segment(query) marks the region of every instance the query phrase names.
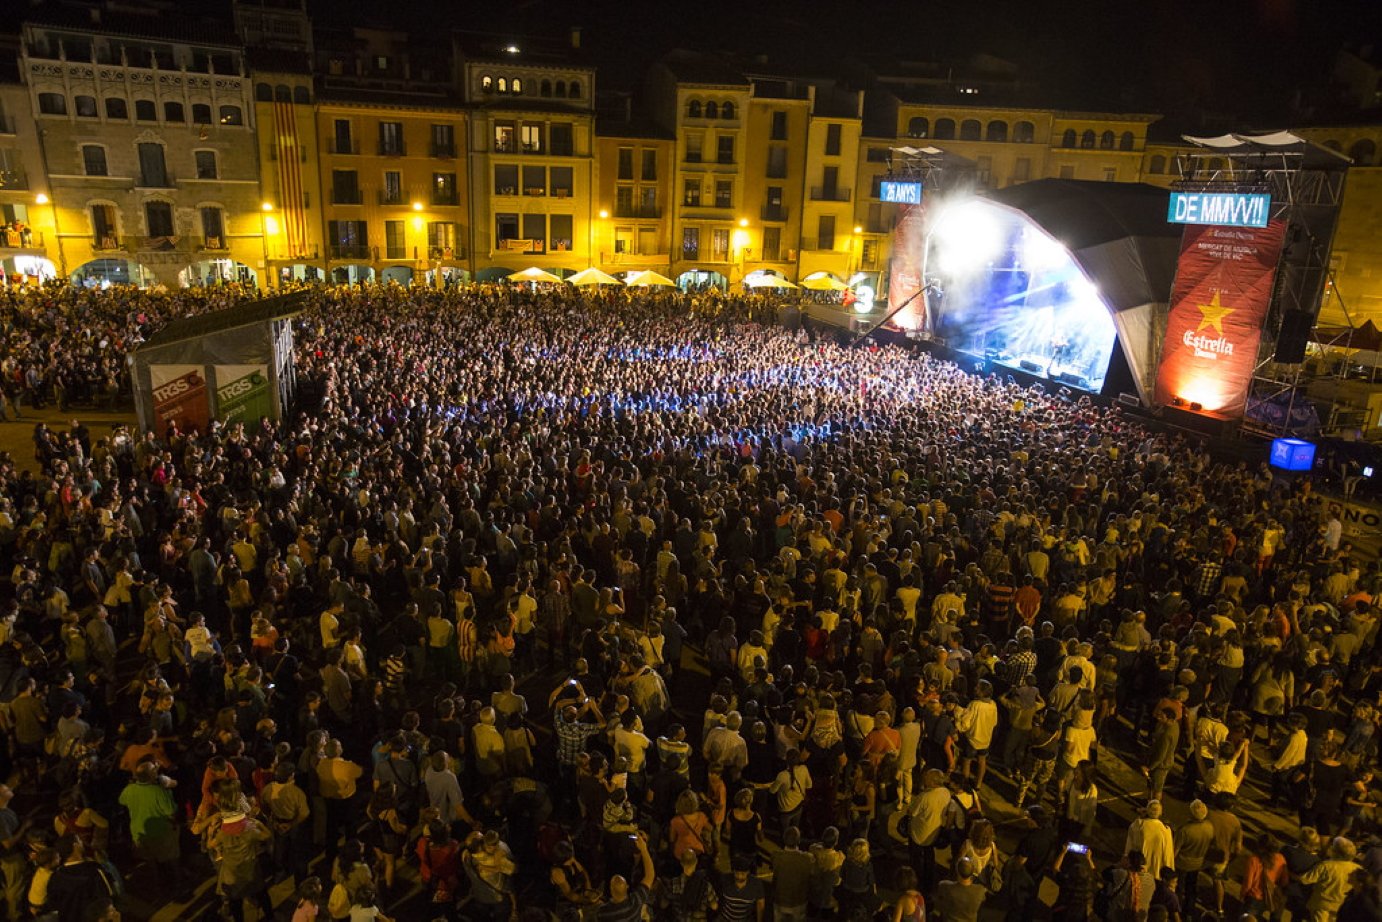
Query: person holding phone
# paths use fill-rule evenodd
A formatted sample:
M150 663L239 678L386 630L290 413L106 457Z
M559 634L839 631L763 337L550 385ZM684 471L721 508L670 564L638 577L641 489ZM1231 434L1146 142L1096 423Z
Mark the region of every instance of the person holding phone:
M1083 922L1090 918L1092 899L1097 881L1094 862L1088 846L1084 844L1069 842L1057 857L1052 867L1052 873L1056 878L1059 888L1053 916L1071 922Z

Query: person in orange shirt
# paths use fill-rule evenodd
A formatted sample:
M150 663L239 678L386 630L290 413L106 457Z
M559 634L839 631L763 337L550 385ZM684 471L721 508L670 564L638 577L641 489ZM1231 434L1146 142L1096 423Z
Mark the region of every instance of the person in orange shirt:
M362 766L343 758L343 748L340 740L332 739L326 745L324 758L317 763L317 771L321 795L326 805L326 838L328 855L334 857L342 833L351 828L353 805L358 780L363 774Z
M138 765L146 761L152 761L162 770L170 770L173 766L157 736L157 731L152 727L148 727L124 750L118 764L119 769L133 775Z
M891 715L886 711L879 711L875 717L874 727L863 740L862 756L877 768L889 753L898 754L901 748L901 735L892 725Z

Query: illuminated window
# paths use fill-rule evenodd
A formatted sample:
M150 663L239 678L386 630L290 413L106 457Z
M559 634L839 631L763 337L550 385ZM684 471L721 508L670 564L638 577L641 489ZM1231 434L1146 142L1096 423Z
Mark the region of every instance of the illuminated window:
M497 83L497 92L504 93L508 92L508 83L507 78L499 77Z
M221 106L219 110L219 117L221 125L238 126L243 124L242 113L240 107L231 105Z
M522 94L522 82L521 78L514 78L512 84L512 92L515 94Z
M484 92L489 92L493 91L493 78L489 75L484 75L481 79L481 87Z

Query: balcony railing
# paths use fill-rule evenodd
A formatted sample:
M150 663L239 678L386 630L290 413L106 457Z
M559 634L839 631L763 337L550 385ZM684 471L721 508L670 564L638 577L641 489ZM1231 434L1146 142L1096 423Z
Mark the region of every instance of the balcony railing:
M769 204L763 206L760 214L761 220L779 222L788 220L788 208L779 204Z
M381 141L378 146L378 155L383 156L400 157L406 155L406 145L402 142L383 142Z
M385 189L378 192L378 204L383 205L402 205L406 203L408 197L400 190L389 190Z
M205 236L202 240L200 247L202 251L220 252L229 250L229 246L224 236Z
M18 190L20 191L29 189L29 184L26 171L22 170L0 170L0 190Z
M329 246L330 260L370 260L372 256L372 248L366 244L334 244Z
M449 260L463 260L467 258L467 250L463 247L454 246L450 247L428 247L428 259L435 261L440 260L444 261Z
M837 202L847 202L851 200L851 190L847 188L821 186L823 187L810 187L810 198L814 201Z
M445 193L440 193L434 192L431 197L431 204L435 206L455 206L459 205L459 196L457 192Z
M570 187L554 187L550 191L550 196L557 198L568 198L572 196L572 191Z
M42 232L35 232L26 227L15 229L10 226L2 226L0 230L0 248L13 249L44 249L44 238Z
M362 196L359 189L332 189L332 203L336 205L358 205L362 204Z
M114 251L120 249L118 239L112 234L98 234L93 239L93 251Z
M505 153L509 154L517 152L517 143L514 141L503 141L496 139L493 144L493 153Z
M661 209L654 205L625 205L616 207L614 213L616 218L647 219L659 219L661 215Z
M334 139L330 145L330 153L340 155L359 155L359 146L358 141L351 139Z
M150 236L128 236L121 239L121 248L130 253L146 253L150 252L171 253L190 253L201 245L202 237L191 238L174 236L152 235Z
M444 144L433 143L431 146L431 156L434 158L452 158L456 157L456 148L454 144Z

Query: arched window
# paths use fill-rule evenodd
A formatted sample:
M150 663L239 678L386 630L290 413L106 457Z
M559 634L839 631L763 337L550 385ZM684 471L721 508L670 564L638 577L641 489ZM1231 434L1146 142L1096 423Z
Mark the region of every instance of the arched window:
M910 119L908 123L907 136L911 138L923 139L929 137L929 122L927 118L923 117L915 117Z
M255 98L257 102L270 102L273 100L272 89L269 84L262 82L255 84Z
M128 107L125 99L117 97L110 97L105 100L106 118L110 120L128 120Z
M309 89L305 86L298 86L293 88L293 100L295 104L306 105L311 105L311 95Z
M940 140L949 140L955 138L956 126L954 120L946 118L936 120L933 138Z
M1148 169L1149 173L1159 175L1164 174L1166 169L1166 158L1161 155L1155 155L1150 158Z
M481 87L482 91L487 93L493 91L493 78L489 75L484 75L481 79Z
M185 123L185 111L182 103L169 101L164 103L164 118L165 122L174 123Z
M960 130L960 138L963 140L969 140L974 141L981 140L982 134L982 129L981 124L978 120L972 119L966 119L961 123Z
M209 104L201 103L194 103L192 107L192 120L194 124L204 125L208 125L212 123L211 108Z
M1063 133L1061 147L1071 149L1076 148L1077 136L1077 132L1073 129L1066 129Z
M1135 149L1135 138L1132 132L1123 132L1120 138L1119 145L1119 149L1123 151L1131 151Z
M508 93L508 82L507 78L501 77L498 78L496 88L499 93Z
M61 93L46 92L38 94L39 110L41 114L67 115L67 101L65 96Z
M688 117L693 118L698 118L702 117L702 106L699 100L691 100L688 104Z
M577 99L582 98L582 83L578 80L574 80L570 82L569 93L570 98Z
M243 124L242 112L240 107L232 105L220 106L219 113L219 120L222 125L238 126Z
M287 103L292 101L292 96L291 89L286 85L277 85L275 88L275 101Z
M1028 121L1020 121L1015 124L1013 134L1013 141L1020 143L1033 143L1035 133L1034 124Z
M1100 149L1111 150L1115 148L1115 136L1112 131L1106 130L1101 134L1099 143Z
M1366 167L1374 165L1376 154L1376 143L1370 139L1361 139L1352 145L1349 151L1349 156L1352 160L1354 166Z
M514 78L512 82L512 92L515 94L522 94L522 78Z
M719 107L717 102L713 101L708 101L705 106L705 117L708 119L718 119L719 115Z
M95 97L84 95L79 95L74 98L74 110L77 117L84 118L97 118L99 114L98 106Z
M733 102L729 101L722 104L721 113L722 118L726 120L733 120L736 116L736 108Z
M1081 143L1080 145L1082 149L1094 149L1096 145L1096 136L1094 130L1086 130L1081 136Z
M157 110L154 101L150 100L135 100L135 116L137 121L146 121L150 122L157 121Z
M539 85L539 95L544 98L550 98L552 95L552 86L551 81L547 79L542 79Z
M558 98L567 98L567 85L565 81L558 80L555 84L555 96Z
M989 121L986 127L985 139L990 142L1006 142L1008 139L1008 126L1006 122L999 120Z

